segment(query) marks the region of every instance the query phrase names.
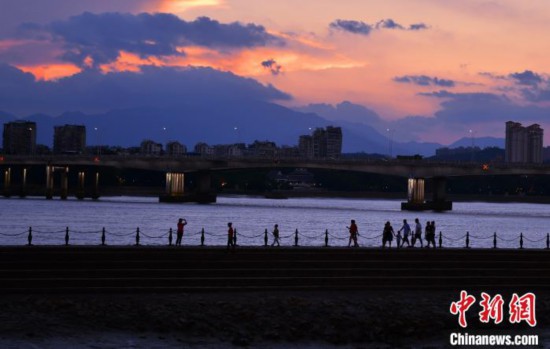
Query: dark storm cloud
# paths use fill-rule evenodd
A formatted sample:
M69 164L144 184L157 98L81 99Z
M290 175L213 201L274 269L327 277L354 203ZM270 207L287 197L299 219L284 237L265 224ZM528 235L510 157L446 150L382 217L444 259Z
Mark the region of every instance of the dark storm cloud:
M35 81L33 76L3 63L0 67L0 110L21 114L36 112L57 113L68 110L97 111L119 108L129 108L142 106L163 107L199 102L236 101L260 101L287 100L292 97L270 85L265 86L252 79L238 76L228 72L223 72L210 68L165 68L147 66L142 68L142 73L125 72L104 74L94 70L88 70L76 75L56 81Z
M109 13L95 14L87 12L80 15L71 17L67 20L55 21L47 25L25 24L20 27L20 33L27 37L35 39L47 39L47 35L54 41L63 43L66 51L62 56L65 60L81 65L87 57L91 57L95 65L115 61L121 50L137 54L143 57L152 56L183 55L177 47L192 45L223 49L232 48L242 48L271 45L284 45L284 40L268 33L262 25L244 24L237 22L226 24L211 19L207 17L200 17L193 21L185 21L172 14L159 13L153 14L146 13L136 14Z
M436 119L442 122L453 124L498 121L505 122L509 120L545 120L550 112L550 108L541 107L533 105L518 105L511 99L504 94L482 93L454 93L444 90L426 93L419 93L419 95L444 99L441 104L441 109L435 113Z
M409 30L416 31L429 28L426 24L422 23L412 24L407 28L392 19L385 19L381 20L374 25L368 24L364 22L355 20L348 20L338 19L330 23L329 27L332 29L348 32L355 34L368 35L374 30L391 29L405 30Z
M261 62L262 67L269 70L273 75L278 75L281 73L282 67L281 65L277 64L277 63L274 59L270 59Z
M540 75L533 72L529 70L525 70L524 72L519 72L510 74L509 77L514 80L517 84L524 85L533 86L538 84L542 82L544 80L543 79Z
M529 70L525 70L522 72L517 72L506 75L498 75L487 72L478 73L481 75L496 80L502 80L511 82L513 86L499 86L500 90L519 93L524 98L528 101L533 102L543 102L550 101L550 80L547 76Z
M361 21L337 19L330 24L330 28L333 29L340 30L356 34L369 35L373 28L372 26Z
M455 81L447 79L443 79L436 77L431 77L424 75L404 75L406 76L396 77L393 80L400 83L408 83L417 85L422 86L430 86L451 87L455 87Z
M87 11L96 13L103 12L132 12L138 9L150 6L151 0L49 0L45 1L41 0L0 0L0 7L0 38L8 37L12 39L13 33L20 24L25 22L34 23L45 24L57 19L64 18Z

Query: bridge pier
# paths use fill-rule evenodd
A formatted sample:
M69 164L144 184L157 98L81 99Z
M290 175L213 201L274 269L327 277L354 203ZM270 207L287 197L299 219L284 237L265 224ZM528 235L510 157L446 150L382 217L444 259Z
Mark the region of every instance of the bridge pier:
M94 178L94 184L92 193L91 197L95 200L99 198L100 197L99 184L99 180L100 176L99 172L96 172Z
M46 199L52 199L53 197L54 178L53 177L54 171L54 167L50 165L46 165Z
M11 168L9 168L4 171L4 179L3 196L8 197L12 196L11 195Z
M19 195L21 198L26 197L27 193L26 187L27 181L27 168L23 168L22 170L21 177L21 183Z
M432 180L432 201L425 201L425 178L408 178L408 201L401 204L401 209L414 211L431 210L439 211L452 210L452 202L446 200L446 177L434 177Z
M84 199L85 195L85 172L81 171L79 172L78 173L78 186L76 194L76 197L81 200Z
M216 201L216 196L211 187L211 175L209 171L202 171L198 173L197 172L196 189L193 193L185 193L184 187L185 187L185 173L169 172L166 173L166 185L165 194L159 197L159 202L189 202L208 203L212 203Z
M66 200L68 196L68 174L69 168L67 167L61 169L61 192L60 197L62 200Z
M68 196L68 177L69 167L67 166L62 167L50 165L46 165L46 199L52 199L54 195L54 175L55 171L60 171L61 177L61 186L60 197L62 200L66 200Z

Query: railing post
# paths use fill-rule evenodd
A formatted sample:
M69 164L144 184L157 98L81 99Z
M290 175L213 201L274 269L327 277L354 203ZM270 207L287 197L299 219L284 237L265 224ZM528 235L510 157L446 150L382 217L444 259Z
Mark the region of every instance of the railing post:
M438 240L439 244L439 248L442 248L442 233L440 230L439 235L439 242Z
M136 230L136 246L139 246L140 242L140 233L139 226Z
M520 249L523 249L523 233L520 233Z
M469 232L467 232L466 235L466 248L469 248Z
M235 248L237 245L237 230L236 228L234 230L233 241Z
M104 247L106 238L105 233L105 227L103 227L102 230L101 241L101 243Z
M298 237L298 229L296 229L295 232L295 242L294 246L297 247L298 245L299 238Z
M69 227L66 227L65 242L66 247L69 243Z
M497 248L497 237L496 232L494 232L493 241L493 248Z
M169 246L172 246L173 235L173 231L171 227L169 230L169 234L168 238Z
M28 246L31 246L32 244L32 237L33 239L32 232L32 227L29 227L28 234Z
M326 229L325 234L325 247L328 247L329 238L328 237L328 229Z
M268 231L266 227L264 234L264 246L267 247L268 245Z
M202 228L201 233L201 242L200 246L204 246L205 236L204 228Z
M550 233L547 233L546 245L546 249L550 249Z

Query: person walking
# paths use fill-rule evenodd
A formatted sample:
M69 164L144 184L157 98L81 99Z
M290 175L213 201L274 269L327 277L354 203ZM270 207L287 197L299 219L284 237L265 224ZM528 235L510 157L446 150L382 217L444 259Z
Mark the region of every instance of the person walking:
M415 244L417 240L419 240L421 245L421 247L423 247L422 234L422 226L417 217L415 220L415 232L413 237L412 238L412 246L414 247Z
M228 234L227 249L231 248L233 249L235 248L234 235L234 230L230 221L227 225L228 227Z
M431 221L431 222L429 225L430 228L428 233L428 229L426 234L427 234L426 238L427 242L427 247L430 247L430 243L433 247L434 248L436 248L435 237L436 232L435 221Z
M276 242L277 246L280 246L279 239L279 233L278 224L275 224L274 227L272 234L273 234L274 240L271 246L274 246Z
M184 226L188 224L187 223L186 219L181 218L178 220L177 227L177 238L175 244L177 246L181 246L182 239L184 231Z
M398 230L395 235L396 239L396 245L398 249L401 248L401 243L402 239L401 230Z
M411 245L409 241L409 236L411 232L411 228L406 219L403 220L403 225L398 231L398 233L402 231L403 231L403 235L401 247L403 247L405 243L406 242L409 248Z
M426 240L427 244L427 249L429 246L430 237L431 231L431 222L429 221L427 221L425 227L424 232L424 239Z
M389 248L391 248L391 243L395 234L393 229L389 221L388 220L385 224L383 231L383 246L381 247L385 248L386 246L386 242L390 243L389 244Z
M354 243L354 247L359 247L357 240L358 230L358 228L355 222L355 220L351 220L351 223L349 227L346 227L349 231L350 236L349 237L348 248L349 246L350 248L352 240Z

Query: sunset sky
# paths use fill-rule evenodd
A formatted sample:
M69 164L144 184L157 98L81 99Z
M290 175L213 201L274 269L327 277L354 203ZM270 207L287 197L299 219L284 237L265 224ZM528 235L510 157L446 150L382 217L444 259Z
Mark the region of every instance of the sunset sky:
M360 0L287 0L269 1L247 0L0 0L0 64L0 91L10 97L0 98L0 110L22 116L26 113L63 111L63 105L49 108L29 105L21 81L32 84L5 66L9 65L34 76L33 89L52 89L53 84L68 84L71 78L89 72L105 75L120 72L142 74L144 66L171 67L208 67L255 80L267 87L271 84L284 98L274 97L273 102L289 107L327 103L335 106L345 100L363 106L369 111L364 120L355 114L353 121L371 124L382 132L390 128L395 139L450 143L461 137L504 136L504 122L514 120L525 124L538 123L546 130L545 145L550 144L550 40L550 2L546 0L519 1L515 0L394 0L382 1ZM333 119L350 117L335 113Z

